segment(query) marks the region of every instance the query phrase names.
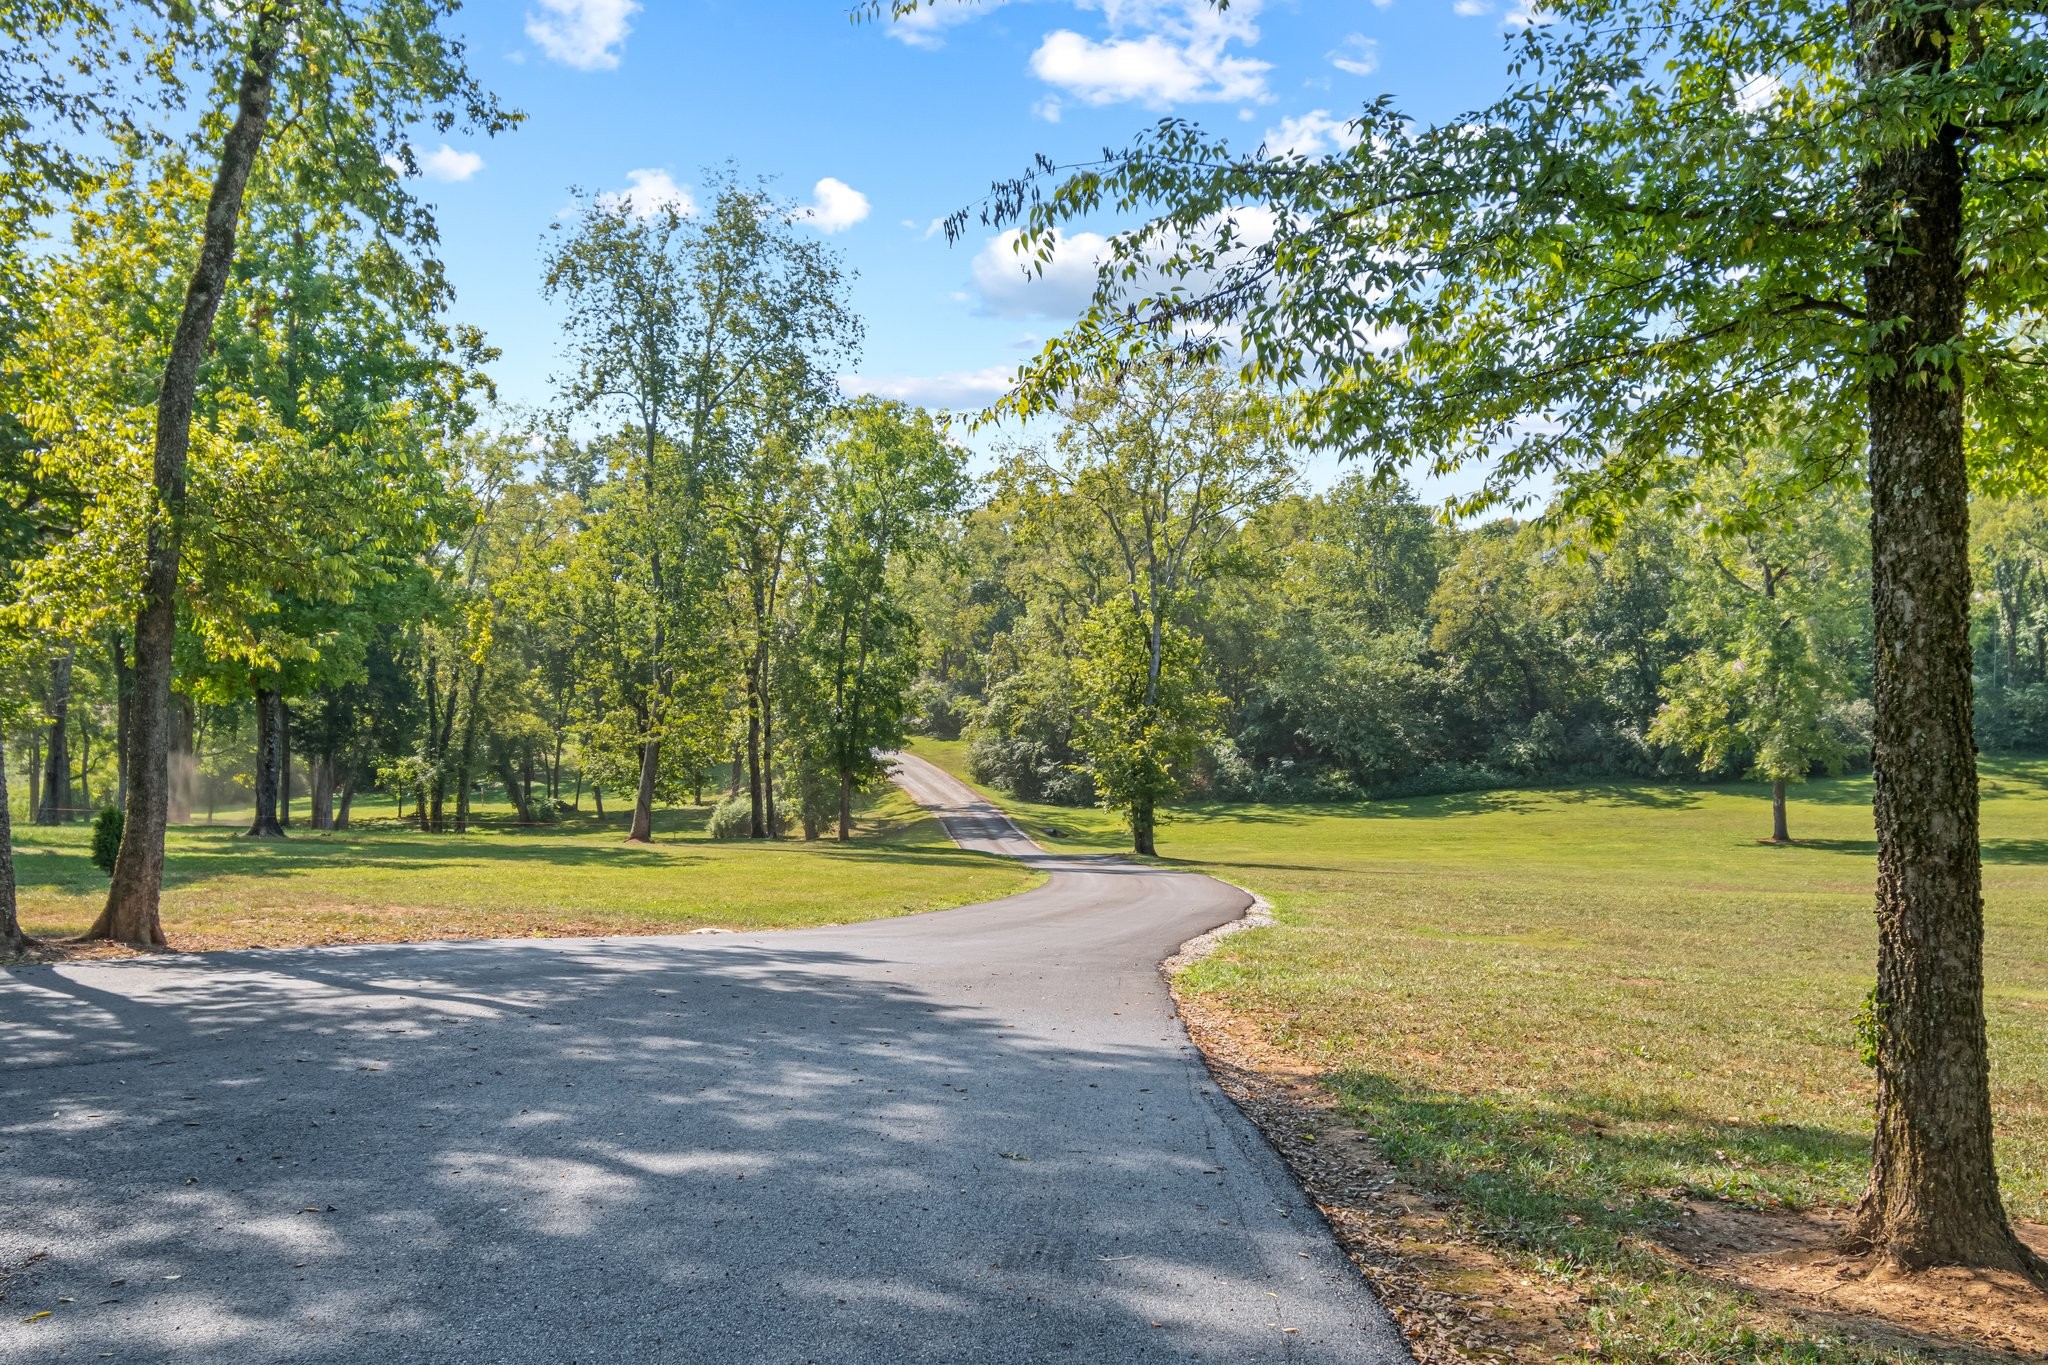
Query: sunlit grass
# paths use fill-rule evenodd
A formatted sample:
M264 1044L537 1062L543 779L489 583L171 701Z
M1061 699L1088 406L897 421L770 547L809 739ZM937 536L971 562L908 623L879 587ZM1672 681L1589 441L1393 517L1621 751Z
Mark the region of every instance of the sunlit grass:
M602 823L586 812L536 827L517 827L505 806L484 804L470 834L423 834L395 820L388 803L359 805L355 830L326 835L298 827L285 842L241 838L246 812L217 812L222 824L176 826L171 835L163 922L174 945L192 949L476 937L676 932L700 928L794 928L937 909L1008 895L1037 881L1014 863L956 850L937 824L890 787L864 808L853 844L713 842L705 833L709 807L656 812L656 841L650 848L624 845L625 816L616 810ZM101 905L107 880L89 860L89 828L15 826L23 927L38 938L59 939L83 932Z
M1193 806L1159 831L1161 854L1261 892L1277 905L1277 926L1234 938L1182 977L1182 987L1257 1022L1269 1040L1318 1066L1345 1106L1413 1177L1456 1196L1468 1219L1500 1243L1551 1262L1619 1276L1621 1310L1606 1329L1621 1354L1723 1359L1643 1325L1671 1304L1632 1275L1662 1274L1630 1259L1628 1235L1668 1218L1681 1192L1797 1206L1853 1201L1867 1172L1873 1076L1857 1059L1851 1018L1874 980L1874 839L1868 778L1845 778L1795 788L1791 848L1768 845L1769 805L1761 788L1618 783L1319 807ZM2048 762L1994 759L1983 766L1987 989L1999 1160L2007 1205L2017 1217L2048 1218ZM1005 802L1029 832L1057 849L1120 848L1123 830L1107 813ZM963 771L965 746L919 742L916 752Z

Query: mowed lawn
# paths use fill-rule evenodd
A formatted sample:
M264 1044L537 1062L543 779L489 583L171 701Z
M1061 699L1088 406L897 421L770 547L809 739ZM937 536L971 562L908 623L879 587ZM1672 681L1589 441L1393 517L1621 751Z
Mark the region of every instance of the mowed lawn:
M512 825L509 808L485 804L469 834L423 834L392 819L389 802L357 807L357 829L332 835L299 828L284 842L241 838L238 823L173 827L163 911L166 933L176 948L195 949L511 936L664 933L706 928L755 929L824 925L951 907L1014 893L1038 879L1012 862L958 850L937 825L891 786L870 798L851 844L714 842L706 835L709 807L656 812L654 845L625 846L625 815L615 810L604 823L585 813L527 829ZM23 926L37 938L58 939L82 933L100 908L108 880L90 861L88 828L15 826Z
M1769 806L1762 788L1629 784L1455 795L1330 807L1195 807L1159 831L1161 853L1265 894L1278 908L1275 928L1234 938L1183 976L1181 986L1256 1022L1269 1040L1315 1065L1397 1164L1457 1198L1469 1219L1493 1238L1562 1264L1615 1268L1631 1233L1669 1218L1680 1193L1804 1207L1853 1202L1866 1176L1873 1078L1857 1057L1854 1018L1874 980L1874 837L1867 777L1795 787L1790 848L1768 845ZM1988 1002L1999 1159L2008 1208L2018 1217L2048 1220L2048 761L1986 760L1982 773ZM1005 802L1050 847L1120 848L1123 831L1106 813ZM915 751L964 773L963 746L919 743Z

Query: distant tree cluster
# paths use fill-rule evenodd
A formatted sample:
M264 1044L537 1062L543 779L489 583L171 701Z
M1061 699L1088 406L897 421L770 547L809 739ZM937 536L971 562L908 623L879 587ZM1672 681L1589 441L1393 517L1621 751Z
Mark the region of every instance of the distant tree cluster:
M915 580L928 650L916 724L927 734L966 737L976 777L1027 799L1082 806L1100 800L1132 816L1134 843L1147 852L1156 809L1183 792L1223 801L1341 801L1596 777L1754 777L1776 788L1774 837L1788 839L1785 785L1868 763L1871 742L1867 509L1852 480L1812 489L1792 453L1768 444L1649 505L1604 543L1556 507L1547 519L1450 522L1400 484L1353 472L1318 493L1302 491L1271 423L1273 405L1203 369L1157 367L1088 390L1045 447L1016 450L991 480L988 501L957 522L946 553L922 565Z

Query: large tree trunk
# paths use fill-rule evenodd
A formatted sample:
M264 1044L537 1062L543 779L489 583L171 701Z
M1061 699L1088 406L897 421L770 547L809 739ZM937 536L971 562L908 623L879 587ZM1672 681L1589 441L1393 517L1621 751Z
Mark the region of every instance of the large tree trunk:
M278 818L279 784L283 769L282 744L281 703L278 692L258 687L255 696L257 731L254 780L254 819L248 835L257 838L283 838L286 834Z
M1787 796L1787 784L1783 779L1774 781L1772 792L1773 824L1773 842L1781 844L1790 842L1788 823Z
M1155 835L1156 816L1153 800L1148 796L1141 796L1134 799L1131 814L1131 825L1134 853L1146 856L1156 856Z
M651 814L659 766L660 740L650 739L643 743L638 784L627 842L636 843L651 843Z
M350 826L351 810L355 784L355 762L352 755L344 755L340 761L343 765L339 785L339 797L332 828L337 831L346 831Z
M182 527L192 415L200 368L233 261L245 186L264 137L271 106L274 74L291 15L289 5L259 11L238 83L236 115L224 138L199 251L160 385L153 462L153 494L161 515L151 519L147 533L141 605L134 634L135 695L133 771L120 848L106 905L85 937L164 944L159 912L169 794L170 706Z
M5 759L4 737L0 737L0 954L19 954L29 946L29 941L20 928L18 918L17 891L11 851L11 817Z
M1874 1006L1878 1088L1871 1182L1857 1211L1854 1239L1875 1258L1904 1270L1944 1264L2041 1272L2007 1224L1993 1161L1989 1068L1983 1000L1983 920L1969 638L1969 519L1962 374L1937 359L1963 333L1966 296L1961 248L1963 168L1956 129L1944 127L1925 145L1893 149L1863 171L1863 192L1879 257L1864 276L1869 316L1879 331L1879 359L1868 385L1875 665L1875 796L1879 948ZM1924 11L1901 26L1884 10L1865 43L1866 76L1876 80L1910 68L1947 66L1949 48L1943 11Z
M44 757L44 775L40 802L35 813L35 823L49 827L69 819L71 801L68 720L74 652L68 648L52 660L50 678L48 749Z
M40 729L32 733L31 746L31 759L27 773L29 785L29 815L33 822L41 808L42 758L42 739Z

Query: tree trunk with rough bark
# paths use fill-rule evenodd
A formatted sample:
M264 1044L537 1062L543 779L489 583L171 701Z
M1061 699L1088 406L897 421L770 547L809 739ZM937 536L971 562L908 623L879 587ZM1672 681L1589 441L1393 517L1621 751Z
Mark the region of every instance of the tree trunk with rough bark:
M257 731L254 779L254 819L248 835L257 838L282 838L286 835L278 816L279 783L282 770L281 706L278 694L271 689L257 688L255 696Z
M1868 313L1882 330L1868 395L1875 664L1875 810L1878 841L1878 968L1874 1006L1878 1087L1871 1182L1856 1213L1853 1241L1878 1261L1905 1270L1952 1265L2043 1273L2009 1227L1993 1162L1989 1067L1983 999L1983 918L1970 652L1969 480L1964 451L1963 375L1936 359L1963 334L1966 300L1962 246L1964 170L1958 130L1945 126L1922 145L1896 148L1862 171L1862 190L1878 257L1864 273ZM1864 58L1868 78L1947 66L1950 34L1941 10L1901 18L1885 10L1871 25Z
M1156 856L1155 831L1156 816L1153 802L1149 796L1140 796L1134 800L1131 813L1131 824L1134 853L1146 856Z
M1772 842L1782 844L1790 842L1787 802L1787 783L1782 779L1774 781L1772 792L1773 826Z
M651 843L651 814L659 766L660 742L650 738L643 744L638 784L629 830L628 843Z
M68 737L69 708L74 657L68 648L52 660L48 717L50 722L48 747L44 757L44 773L40 803L34 813L37 825L53 826L70 819L71 794Z
M12 857L11 822L4 739L0 739L0 953L21 954L31 943L21 929L18 918L17 889Z
M183 510L192 417L200 368L233 262L245 187L267 129L277 62L292 16L290 6L273 6L257 14L237 86L236 115L226 134L207 209L201 244L159 388L152 477L154 498L163 515L150 522L147 534L140 610L133 638L135 677L134 766L120 847L106 905L85 937L154 944L165 943L159 915L169 794L170 707Z
M346 831L350 826L351 810L355 784L355 766L353 760L345 758L343 771L340 779L338 804L332 828L339 831Z

